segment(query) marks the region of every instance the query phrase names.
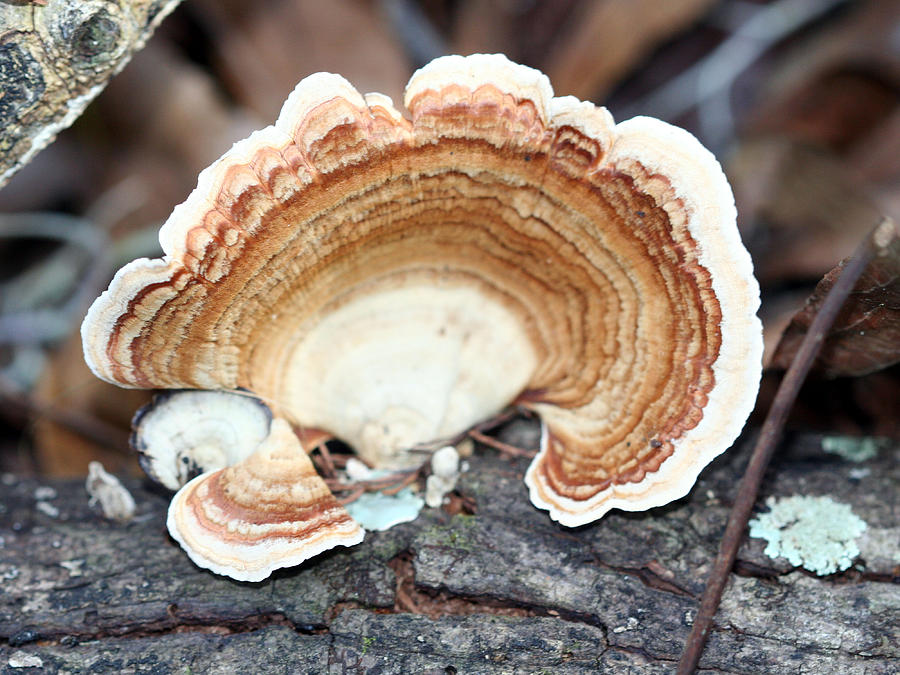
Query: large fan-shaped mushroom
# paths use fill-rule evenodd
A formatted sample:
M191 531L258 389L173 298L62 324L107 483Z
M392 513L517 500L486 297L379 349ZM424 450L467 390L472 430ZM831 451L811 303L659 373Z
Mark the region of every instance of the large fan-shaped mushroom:
M135 261L121 270L84 319L85 359L101 378L127 387L250 389L296 427L321 429L350 443L369 463L394 467L408 465L410 445L455 435L514 402L533 409L543 421L542 446L527 475L532 501L566 526L588 523L613 508L639 510L666 503L687 493L702 468L735 440L754 402L760 373L761 331L757 317L758 287L736 228L732 193L716 160L688 133L648 117L615 124L606 110L570 97L555 98L545 75L497 56L440 57L413 75L406 92L409 121L382 94L361 95L338 75L316 74L300 82L275 124L241 141L201 175L196 189L160 230L164 259Z

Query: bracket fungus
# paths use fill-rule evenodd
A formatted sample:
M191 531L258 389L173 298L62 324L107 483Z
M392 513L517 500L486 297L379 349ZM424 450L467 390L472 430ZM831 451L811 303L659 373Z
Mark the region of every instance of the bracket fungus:
M736 227L733 195L717 161L691 134L654 119L640 117L616 124L605 109L569 96L554 97L547 76L497 55L441 57L414 73L405 91L406 119L383 94L362 95L338 75L319 73L302 80L286 102L276 123L238 143L199 176L198 186L159 231L165 258L136 260L123 268L91 308L81 328L86 360L98 377L126 387L230 390L243 387L271 405L276 420L343 439L374 467L403 468L419 460L407 450L417 444L454 436L512 404L527 407L542 419L541 449L525 476L533 502L565 526L594 522L612 508L640 511L686 495L703 466L733 443L753 405L760 377L762 347L758 285Z
M141 464L150 477L168 488L178 490L170 503L167 522L169 532L197 565L242 581L260 581L277 569L297 564L337 545L351 546L363 540L364 531L339 503L314 468L297 435L284 418L274 418L266 405L251 396L223 391L179 391L157 397L134 417L132 443L141 455Z
M247 458L269 436L272 419L271 411L260 400L235 393L218 391L187 390L161 393L136 413L133 420L130 444L137 452L141 466L152 480L171 490L178 490L197 475L227 467Z

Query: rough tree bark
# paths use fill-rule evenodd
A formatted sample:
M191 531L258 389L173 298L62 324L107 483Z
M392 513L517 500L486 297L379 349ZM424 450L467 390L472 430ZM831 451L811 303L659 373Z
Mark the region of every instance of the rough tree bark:
M0 3L0 187L77 118L111 78L127 64L134 52L141 48L156 27L181 0L49 0L42 2L17 1Z
M238 583L195 568L164 531L166 496L131 482L140 512L128 526L104 521L89 509L81 482L42 482L6 475L0 486L0 673L504 673L665 673L674 671L724 526L737 477L746 462L749 443L745 441L706 470L689 497L646 513L613 513L594 525L572 530L560 527L530 505L521 479L527 463L484 453L472 458L458 490L474 513L427 510L415 521L382 533L370 533L361 546L333 551L261 583ZM742 549L700 666L707 673L896 673L900 668L900 573L897 556L900 537L900 447L882 449L877 457L859 465L822 452L820 436L795 437L774 463L761 496L826 495L848 504L868 525L854 569L822 579L763 555L764 542L749 539Z

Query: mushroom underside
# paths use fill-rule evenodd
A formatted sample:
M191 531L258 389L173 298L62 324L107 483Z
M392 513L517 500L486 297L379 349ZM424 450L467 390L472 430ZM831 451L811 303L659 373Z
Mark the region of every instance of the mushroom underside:
M454 436L515 402L535 409L547 426L543 463L553 490L575 500L589 498L613 485L640 481L647 471L655 471L670 454L680 435L700 420L705 398L714 384L711 366L720 348L720 309L705 269L687 255L690 242L677 242L667 214L623 176L603 175L601 186L556 178L553 184L527 185L527 175L499 178L490 173L432 168L415 182L387 180L380 191L348 196L346 185L323 182L320 191L344 194L339 210L297 227L301 205L284 207L262 219L262 229L295 229L298 235L244 275L232 273L213 287L194 277L179 295L217 304L230 294L244 296L211 326L185 322L181 314L164 306L153 330L179 336L172 371L192 374L174 385L246 386L298 427L322 429L346 441L375 466L403 468L422 459L406 451L416 444ZM150 335L136 342L136 362L154 362L142 351L155 349ZM243 256L260 257L267 242L248 240ZM215 349L216 361L188 363L187 354L207 355ZM530 170L548 159L535 156L517 161ZM346 212L358 213L359 223L344 220Z
M533 501L567 526L591 522L612 508L639 510L685 495L703 466L732 443L752 405L759 377L758 290L734 224L733 198L718 163L689 134L645 117L614 125L605 111L569 98L553 98L544 76L498 57L437 60L414 77L407 92L408 122L380 95L361 96L337 76L314 76L298 86L275 125L240 143L202 175L197 190L162 229L165 260L137 261L124 269L85 320L85 354L95 373L126 386L251 390L299 429L322 429L348 442L373 464L397 468L419 460L406 452L412 445L455 435L513 403L532 408L544 423L541 451L526 476Z

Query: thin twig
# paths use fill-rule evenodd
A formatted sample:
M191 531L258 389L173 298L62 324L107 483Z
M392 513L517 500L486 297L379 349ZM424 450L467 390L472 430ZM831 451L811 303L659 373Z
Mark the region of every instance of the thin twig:
M474 426L473 429L480 432L488 431L500 426L517 417L523 417L531 415L531 411L525 408L510 407L502 411L496 415Z
M455 446L471 435L472 431L482 432L491 430L517 417L531 417L531 411L526 408L511 407L504 410L492 417L478 424L471 429L460 433L454 436L416 444L409 448L410 452L423 452L431 453L443 447L450 446Z
M382 478L345 483L338 479L325 478L324 481L330 489L339 491L350 490L355 490L361 488L364 490L381 490L385 488L390 488L399 484L409 484L411 476L415 477L419 474L421 467L409 471L397 472Z
M404 49L407 55L416 66L420 66L443 54L449 53L444 39L432 23L423 9L419 4L410 0L380 0L381 11L391 26L396 37Z
M784 424L807 374L818 354L830 328L848 296L866 267L898 234L893 221L885 218L874 228L860 245L828 294L813 321L779 387L765 420L747 468L741 481L723 538L677 671L678 675L689 675L696 670L724 589L737 554L767 466L783 431Z
M734 123L730 97L731 89L740 74L744 72L775 44L844 2L846 0L778 0L766 5L761 5L747 21L736 28L733 33L703 58L648 95L617 112L616 116L624 119L641 114L651 114L666 120L673 120L696 107L700 118L701 136L707 145L716 145L727 139Z
M412 472L398 484L394 486L381 491L384 495L393 496L409 485L416 481L419 476L419 471Z
M337 470L338 469L345 469L348 463L351 458L358 459L356 455L347 454L343 453L335 453L330 455L331 459Z
M482 433L476 429L473 429L468 432L468 436L474 440L485 445L492 447L507 455L514 456L532 458L538 453L532 450L526 450L503 442Z
M328 478L333 478L337 476L334 461L327 447L327 441L322 441L315 446L310 453L317 450L320 461L321 466L324 476Z
M359 487L348 495L343 497L337 498L337 500L340 504L345 506L355 501L360 497L366 492L366 487Z
M108 273L104 251L108 246L108 239L89 220L49 213L11 214L0 216L0 238L43 238L62 243L63 247L16 277L3 282L0 297L0 342L12 345L21 345L57 341L69 333L76 318L82 316L92 298L96 296L101 281ZM90 259L94 264L86 266Z
M404 475L398 473L384 478L370 481L361 481L351 484L346 484L337 479L324 478L325 482L333 491L352 490L350 494L338 499L343 506L359 499L365 492L379 490L384 494L390 496L394 495L417 479L421 471L421 468L409 472L397 482L399 477Z

